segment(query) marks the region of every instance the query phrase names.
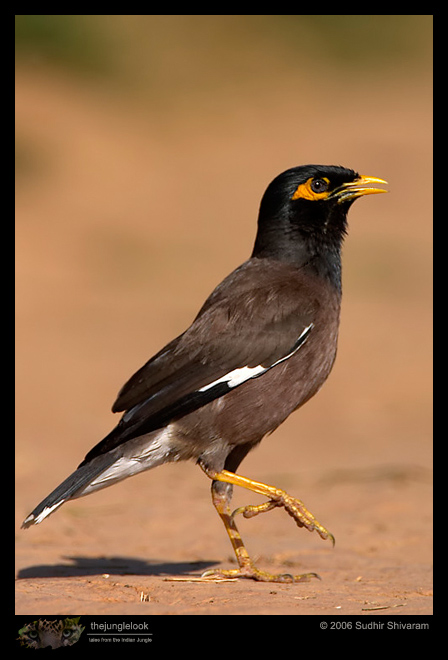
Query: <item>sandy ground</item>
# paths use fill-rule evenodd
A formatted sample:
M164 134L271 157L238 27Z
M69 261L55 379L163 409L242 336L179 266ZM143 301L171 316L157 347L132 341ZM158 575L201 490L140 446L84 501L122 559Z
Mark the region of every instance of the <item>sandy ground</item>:
M17 552L16 613L25 615L78 614L222 614L407 615L432 613L431 362L431 109L425 84L367 81L352 94L340 94L337 87L311 91L307 99L284 80L277 81L276 104L259 89L242 92L237 104L205 103L201 113L187 102L179 114L146 113L146 106L82 82L24 69L17 75L17 121L19 144L24 143L29 171L19 177L17 193L17 457L16 542ZM299 498L336 537L336 547L301 529L281 510L240 523L242 535L259 566L275 572L317 572L322 579L300 584L184 581L211 567L233 567L230 543L210 501L209 482L196 465L167 465L84 499L69 503L39 527L19 531L21 521L75 466L116 421L109 409L121 384L156 351L186 327L215 283L247 257L252 246L258 203L265 186L281 169L307 162L339 163L389 180L392 194L359 200L350 213L351 230L344 253L344 295L339 354L333 374L318 396L290 419L243 462L240 473L282 487ZM251 493L237 491L234 506L258 501ZM331 101L333 123L326 122Z

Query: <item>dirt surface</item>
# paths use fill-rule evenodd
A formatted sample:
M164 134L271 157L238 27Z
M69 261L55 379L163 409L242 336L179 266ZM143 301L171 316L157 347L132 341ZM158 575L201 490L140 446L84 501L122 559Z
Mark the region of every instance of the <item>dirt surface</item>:
M404 615L432 613L431 367L431 110L426 82L371 79L341 93L338 86L310 87L305 99L302 87L280 77L268 92L263 86L241 91L237 103L225 98L198 106L186 100L180 113L148 112L145 104L57 73L23 69L17 73L17 130L27 166L17 182L17 613L26 615L78 614L225 614ZM65 506L41 525L25 531L18 528L31 509L75 468L85 454L116 422L109 409L122 383L166 342L185 329L205 297L222 277L246 258L252 246L259 200L268 182L284 168L309 162L342 164L388 180L392 194L359 200L350 212L350 232L344 252L344 296L339 353L335 369L322 391L243 462L240 473L279 486L298 497L336 537L335 547L295 525L282 510L239 523L244 540L260 568L283 573L317 572L322 579L300 584L183 581L213 567L233 567L230 543L211 503L207 478L194 464L167 465ZM234 504L258 503L255 495L238 490Z

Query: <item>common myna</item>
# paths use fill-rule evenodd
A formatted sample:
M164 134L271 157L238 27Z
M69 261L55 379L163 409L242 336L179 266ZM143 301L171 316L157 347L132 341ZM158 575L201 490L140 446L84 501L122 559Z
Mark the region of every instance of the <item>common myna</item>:
M347 213L354 200L363 195L387 191L371 184L386 184L382 179L358 175L355 171L337 166L306 165L289 169L276 177L268 187L261 201L256 239L251 257L221 282L206 300L190 327L169 343L130 378L119 393L112 410L124 413L116 427L88 453L76 471L39 504L23 523L24 527L39 523L68 500L84 496L140 472L168 462L193 459L212 481L212 500L227 530L239 565L238 569L213 571L212 575L244 577L264 581L299 581L316 574L295 575L272 575L256 568L249 557L235 523L237 512L249 517L283 506L300 527L316 530L323 539L334 538L307 510L302 503L282 490L236 474L236 470L248 452L318 391L329 375L336 355L341 300L341 247L347 228ZM241 507L231 514L230 503L234 484L267 497L266 503Z

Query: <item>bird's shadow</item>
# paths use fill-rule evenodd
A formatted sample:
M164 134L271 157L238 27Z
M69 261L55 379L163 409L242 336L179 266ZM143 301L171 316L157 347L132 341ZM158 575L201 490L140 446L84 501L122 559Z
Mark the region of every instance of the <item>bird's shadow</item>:
M79 556L62 557L72 563L29 566L20 570L17 575L18 579L41 578L74 577L104 574L123 575L170 576L186 576L199 575L212 566L217 565L219 561L209 560L190 562L170 562L155 560L147 560L131 557L99 557L95 558Z

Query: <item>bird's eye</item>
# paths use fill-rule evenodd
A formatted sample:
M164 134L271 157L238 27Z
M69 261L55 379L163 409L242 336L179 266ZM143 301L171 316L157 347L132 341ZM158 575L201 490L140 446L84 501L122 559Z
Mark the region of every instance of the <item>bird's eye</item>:
M310 177L305 183L301 183L298 187L291 199L293 200L302 199L313 201L326 199L328 196L328 191L330 184L330 180L325 177Z
M328 189L329 185L329 184L328 180L324 179L316 178L311 181L311 190L316 194L324 192Z

